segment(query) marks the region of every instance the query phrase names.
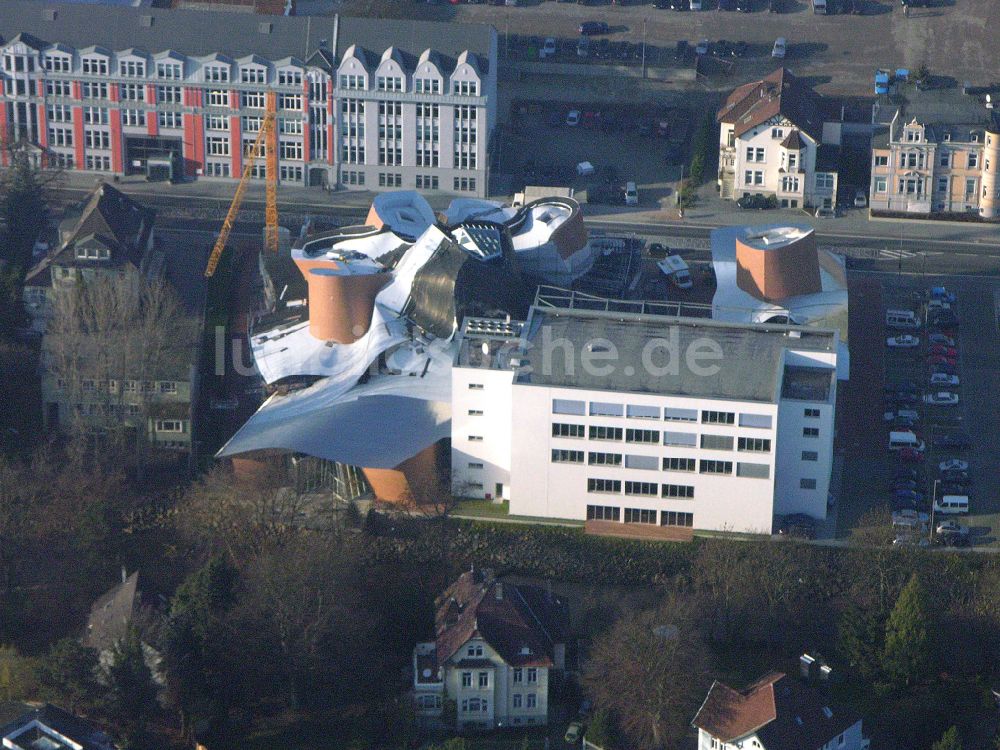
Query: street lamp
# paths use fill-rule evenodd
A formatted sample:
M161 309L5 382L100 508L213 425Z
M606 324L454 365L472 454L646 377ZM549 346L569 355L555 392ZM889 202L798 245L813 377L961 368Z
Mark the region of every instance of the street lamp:
M941 479L935 479L933 485L931 511L930 518L929 541L933 543L935 531L935 524L934 520L935 516L935 507L938 497L938 487L940 483Z
M646 18L643 18L642 37L642 78L645 79L647 74L646 69Z

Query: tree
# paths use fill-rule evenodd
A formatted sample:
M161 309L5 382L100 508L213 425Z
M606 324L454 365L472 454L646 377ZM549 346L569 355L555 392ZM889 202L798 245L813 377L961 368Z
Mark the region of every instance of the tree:
M128 747L141 747L148 723L157 713L157 689L145 660L144 648L137 632L132 628L127 636L117 643L112 654L111 662L104 671L104 678L107 688L104 698L105 712L112 723L120 729Z
M878 617L871 611L852 604L842 614L838 623L838 646L840 653L854 671L854 676L861 681L870 681L879 671L883 646L884 626Z
M926 677L931 665L931 639L929 629L929 609L926 593L918 575L914 573L900 594L886 624L885 639L882 662L883 672L892 687L910 686Z
M958 730L956 726L953 726L946 730L940 739L932 745L932 750L962 750L963 745Z
M627 614L593 643L590 660L583 679L585 687L593 697L598 708L614 713L631 746L643 748L676 747L685 737L690 720L708 687L709 657L690 608L677 601L671 601L656 610Z
M4 242L0 243L0 257L12 267L19 269L22 276L31 264L34 244L48 224L47 189L57 177L57 173L42 173L35 165L32 154L21 144L14 144L6 148L10 165L0 173L0 215L6 227Z
M611 750L614 746L614 734L611 719L607 711L603 709L598 709L593 715L586 728L586 737L587 741L605 750Z
M93 649L85 646L76 639L64 638L54 644L39 665L38 676L40 684L60 702L66 704L73 713L80 710L85 711L94 705L100 690L97 680L98 664L98 653Z

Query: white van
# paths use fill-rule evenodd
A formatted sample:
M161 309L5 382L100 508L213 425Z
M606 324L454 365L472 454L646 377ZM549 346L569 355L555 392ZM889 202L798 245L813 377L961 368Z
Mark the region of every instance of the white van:
M942 514L964 514L969 512L969 499L967 495L946 495L934 503L934 512Z
M636 183L632 181L626 182L625 193L625 204L631 206L638 205L638 195Z
M890 431L888 449L894 451L906 448L912 449L922 453L925 449L925 445L924 441L918 439L915 433L908 431Z
M912 310L893 310L891 309L886 311L886 315L885 322L888 327L907 330L919 329L921 325L920 321Z
M669 255L657 263L657 265L661 272L669 278L674 285L681 289L691 289L693 285L688 266L685 260L678 255Z
M813 12L817 14L827 14L828 10L827 4L827 0L812 0L813 8Z

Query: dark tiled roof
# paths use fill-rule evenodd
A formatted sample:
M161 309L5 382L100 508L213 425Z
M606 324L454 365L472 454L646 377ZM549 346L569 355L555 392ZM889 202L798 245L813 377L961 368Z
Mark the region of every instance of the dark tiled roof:
M819 748L855 724L859 717L826 701L818 690L778 672L767 675L740 692L716 681L691 724L724 742L731 742L756 732L767 750L797 750Z
M90 723L70 713L50 704L45 704L37 708L31 708L15 720L0 728L0 738L6 738L32 722L37 722L40 726L45 727L72 741L84 750L115 750L115 745L109 736ZM55 737L47 738L53 741L48 744L35 744L37 728L11 740L11 746L15 748L53 747L59 750L69 750L72 746L60 741Z
M380 54L388 47L397 46L417 55L429 47L456 58L465 49L488 61L492 44L492 28L484 24L468 24L389 19L304 16L267 16L265 20L256 14L219 11L40 2L36 0L0 0L0 40L5 42L23 32L47 43L61 42L80 49L94 44L117 51L135 47L154 53L171 49L186 55L201 56L217 52L236 58L256 53L272 61L291 56L306 60L318 49L322 40L342 52L351 44L358 44ZM55 10L55 18L47 21L44 10ZM262 33L262 24L270 30Z
M791 150L801 150L803 147L802 141L799 135L799 131L796 129L792 129L781 144L782 147Z
M737 137L779 115L786 118L817 142L822 139L822 110L819 95L784 68L779 69L760 80L737 88L728 98L717 114L717 120L721 123L732 123Z
M474 636L479 636L509 664L515 666L553 666L553 645L564 642L565 624L565 605L556 597L495 579L489 571L469 571L460 576L438 599L435 621L436 643L438 663L443 664L448 660Z
M125 637L139 602L138 581L138 572L135 572L102 596L93 603L88 620L84 644L101 652L113 649L116 643Z

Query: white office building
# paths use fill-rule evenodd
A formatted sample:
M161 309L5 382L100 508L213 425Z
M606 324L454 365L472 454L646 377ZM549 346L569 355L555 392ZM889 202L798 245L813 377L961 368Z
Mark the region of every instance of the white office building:
M775 514L798 513L825 518L832 460L839 333L834 330L787 325L743 324L649 313L586 309L570 300L562 307L549 306L541 296L524 322L467 318L452 371L452 482L455 495L509 499L511 515L584 520L590 532L684 539L697 529L771 533Z

